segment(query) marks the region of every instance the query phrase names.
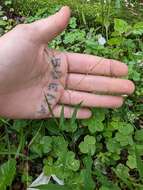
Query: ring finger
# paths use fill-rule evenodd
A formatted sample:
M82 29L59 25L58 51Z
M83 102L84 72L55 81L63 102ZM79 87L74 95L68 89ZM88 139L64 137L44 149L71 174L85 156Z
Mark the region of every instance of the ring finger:
M88 92L92 92L108 94L129 94L133 93L134 89L135 89L134 84L130 81L129 80L113 78L101 76L86 75L80 74L70 74L68 75L67 84L67 89L82 91Z

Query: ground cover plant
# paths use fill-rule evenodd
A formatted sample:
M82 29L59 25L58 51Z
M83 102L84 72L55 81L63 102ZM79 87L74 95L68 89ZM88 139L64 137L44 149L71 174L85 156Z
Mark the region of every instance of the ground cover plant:
M0 190L11 189L24 189L43 171L48 176L55 174L59 179L64 180L65 186L60 186L51 182L48 186L39 187L39 189L55 189L96 190L133 190L143 190L143 21L141 21L142 12L137 12L135 7L141 7L138 1L129 2L125 5L123 1L100 0L102 1L77 1L80 4L74 12L68 27L61 35L51 42L50 47L62 50L87 53L123 61L129 66L129 79L134 81L136 85L136 91L131 97L127 97L123 107L115 110L96 108L92 109L93 114L92 118L85 120L75 120L77 107L75 107L75 111L71 120L65 120L61 111L61 118L55 121L55 119L41 120L11 120L0 117ZM0 4L0 35L4 34L17 24L25 22L29 23L35 20L46 17L60 8L66 2L72 6L76 5L75 1L55 1L54 5L51 5L51 1L45 0L28 1L26 0L19 1L3 0ZM90 14L91 7L95 17L91 21ZM126 12L133 16L131 17L126 14L117 14ZM80 11L81 7L83 11Z

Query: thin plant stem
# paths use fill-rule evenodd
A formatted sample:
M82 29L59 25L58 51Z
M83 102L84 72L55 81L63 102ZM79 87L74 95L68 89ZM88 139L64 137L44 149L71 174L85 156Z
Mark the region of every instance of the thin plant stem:
M6 134L7 144L8 152L10 152L10 144L8 131L7 126L5 126L5 130ZM11 155L9 153L8 155L8 159L11 159Z

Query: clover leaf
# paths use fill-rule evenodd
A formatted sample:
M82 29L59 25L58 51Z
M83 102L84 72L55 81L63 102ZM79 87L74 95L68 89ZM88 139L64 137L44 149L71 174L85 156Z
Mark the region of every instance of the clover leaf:
M95 119L97 118L94 116L93 117L89 119L82 122L84 125L88 126L89 131L93 134L94 133L98 131L103 131L104 127L104 126L101 120L100 119L100 118Z
M134 155L129 155L128 158L127 163L126 161L127 166L131 169L133 169L137 168L136 156Z
M143 141L143 129L139 129L141 130L137 130L135 133L135 140L139 141Z
M97 132L98 131L103 131L104 127L103 123L99 121L98 121L93 124L95 125L89 124L88 127L90 132L93 133Z
M115 153L113 152L117 152L118 155L120 152L120 148L121 150L119 142L117 142L113 137L111 140L110 138L108 142L107 143L107 148L110 152Z
M133 133L134 129L132 125L130 124L122 123L122 124L119 128L119 132L124 135L128 135Z
M122 146L133 145L133 140L132 135L123 135L122 133L118 132L117 132L115 137L116 141L120 143L121 145Z
M58 155L63 154L64 151L67 151L68 142L63 138L65 137L59 136L53 136L52 138L53 142L52 145L54 154L57 156L60 156Z
M77 171L78 170L80 165L80 161L75 159L75 155L72 151L68 151L70 152L67 152L66 159L66 164L67 168L73 171Z
M93 134L93 133L102 131L104 130L104 126L103 121L105 120L105 116L106 110L97 108L95 109L93 109L93 117L92 117L89 119L82 121L82 123L84 126L88 126L89 131Z
M44 173L48 176L49 176L53 174L54 174L58 177L62 179L63 179L67 178L71 176L73 171L75 172L79 169L80 165L80 161L75 159L75 153L71 151L66 151L64 152L62 153L64 154L60 154L60 155L54 163L52 160L52 162L48 160L46 162L45 160Z
M87 135L87 136L84 137L84 141L79 144L80 151L83 153L87 154L94 155L96 147L95 145L96 141L95 137Z
M43 152L43 153L47 153L51 151L52 149L52 138L48 136L44 136L40 141L41 148Z
M129 168L122 164L118 164L116 168L116 172L120 175L118 176L124 176L128 177L129 175Z

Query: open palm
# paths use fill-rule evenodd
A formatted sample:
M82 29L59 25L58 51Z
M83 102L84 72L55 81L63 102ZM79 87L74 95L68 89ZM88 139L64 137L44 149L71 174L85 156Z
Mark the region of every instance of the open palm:
M0 115L12 118L27 118L35 119L50 117L50 108L52 109L55 116L59 118L61 110L61 104L65 104L64 113L65 111L65 117L71 117L73 110L72 106L82 102L82 108L78 111L77 118L87 118L91 116L91 113L88 107L109 107L113 108L122 106L123 101L122 94L131 94L134 90L134 84L130 81L117 78L127 75L128 70L126 65L118 61L111 60L89 55L64 52L59 52L48 48L47 44L65 29L68 23L70 16L70 11L68 7L63 7L58 13L45 19L29 24L23 24L16 27L11 31L0 38ZM110 94L115 94L114 96Z

